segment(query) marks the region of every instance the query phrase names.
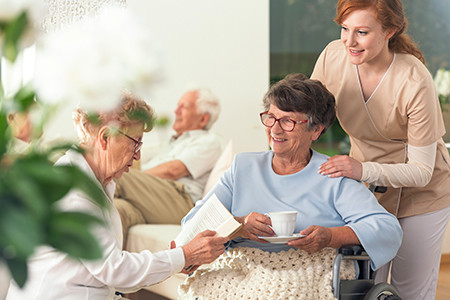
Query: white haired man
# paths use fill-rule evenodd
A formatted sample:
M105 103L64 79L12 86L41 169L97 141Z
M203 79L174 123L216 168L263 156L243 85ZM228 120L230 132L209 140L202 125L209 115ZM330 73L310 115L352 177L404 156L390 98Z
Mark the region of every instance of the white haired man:
M154 158L142 165L141 170L132 170L116 181L117 185L114 203L120 215L123 227L124 247L126 244L128 228L137 224L180 224L181 220L201 197L205 185L210 173L221 153L221 144L219 138L208 131L219 116L220 106L217 98L209 89L201 88L185 92L181 97L175 110L175 120L172 127L176 133Z

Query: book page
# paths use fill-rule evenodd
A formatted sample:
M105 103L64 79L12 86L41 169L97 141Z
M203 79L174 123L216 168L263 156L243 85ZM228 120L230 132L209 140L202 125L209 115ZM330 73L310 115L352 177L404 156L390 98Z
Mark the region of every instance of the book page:
M240 229L242 225L233 218L232 218L230 219L229 219L224 223L219 226L215 231L216 231L216 235L222 237L226 236L230 237Z
M207 229L216 231L219 227L225 223L228 223L228 220L234 221L238 226L240 225L234 218L231 214L224 206L220 201L214 193L198 211L192 219L188 221L180 233L175 240L176 246L183 246L194 238L198 233L202 232ZM219 236L223 236L228 234L226 231L222 231L222 235L219 234Z

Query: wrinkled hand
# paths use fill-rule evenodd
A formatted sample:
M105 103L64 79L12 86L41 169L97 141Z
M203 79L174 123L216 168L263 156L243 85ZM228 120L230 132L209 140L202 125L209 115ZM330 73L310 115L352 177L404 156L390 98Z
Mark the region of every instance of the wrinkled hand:
M327 162L323 163L319 168L319 174L326 175L332 178L337 177L346 177L351 178L357 180L361 180L362 174L362 164L358 161L346 155L338 155L328 158Z
M289 241L287 245L295 247L306 251L309 253L313 253L319 251L324 248L330 246L331 241L332 237L332 233L330 229L325 227L313 225L300 232L300 234L306 235L306 237L301 238Z
M252 212L246 216L235 218L243 225L239 233L240 236L259 242L267 243L267 241L258 238L258 236L273 236L275 235L274 231L267 225L271 225L271 221L269 217L260 213Z
M188 243L182 247L184 253L185 259L185 267L196 266L201 266L199 265L210 263L220 256L225 250L225 243L229 242L229 237L214 237L216 232L209 230L205 230L197 235L197 236Z
M184 267L181 271L181 273L188 275L193 272L197 269L198 269L199 265L193 266L195 265L192 265L188 267ZM176 248L176 244L175 241L172 240L170 243L170 249L172 249Z

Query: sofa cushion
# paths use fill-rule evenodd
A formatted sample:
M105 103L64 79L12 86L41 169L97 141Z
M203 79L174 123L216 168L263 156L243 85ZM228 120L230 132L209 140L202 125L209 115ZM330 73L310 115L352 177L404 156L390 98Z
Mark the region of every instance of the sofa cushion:
M126 249L131 252L139 252L145 250L149 250L153 253L160 251L169 249L170 240L174 240L181 230L181 225L163 224L142 224L133 226L129 229ZM229 168L232 162L235 153L233 147L231 139L224 149L221 155L213 168L205 186L204 195L213 187L220 178L225 170ZM178 295L178 286L183 283L186 278L186 275L179 273L158 284L144 288L147 290L171 299L177 299Z
M154 253L163 250L169 249L170 241L175 239L175 238L181 230L181 225L163 224L139 224L131 227L128 234L127 246L126 249L132 252L139 252L145 249L149 250Z
M181 225L162 224L142 224L140 225L135 225L129 229L127 244L127 250L131 252L140 252L144 250L149 250L153 253L169 249L170 241L175 239L175 238L181 230ZM186 278L186 274L178 273L160 283L144 288L144 289L171 299L177 299L178 295L178 287Z
M231 166L235 153L232 142L232 140L230 140L225 147L221 155L217 161L211 172L205 185L204 192L202 198L206 195L217 182L225 171Z

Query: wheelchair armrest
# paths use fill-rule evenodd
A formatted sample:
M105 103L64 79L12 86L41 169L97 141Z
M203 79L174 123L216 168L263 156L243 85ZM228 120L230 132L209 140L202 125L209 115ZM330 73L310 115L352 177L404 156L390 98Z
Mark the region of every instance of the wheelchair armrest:
M370 184L368 188L372 193L386 193L387 189L387 187L383 186L376 186L372 184Z
M345 245L340 248L339 247L338 253L345 255L361 255L364 249L363 248L361 245Z
M344 260L353 260L357 269L357 279L369 279L371 275L370 272L370 258L364 250L364 248L360 245L345 245L338 249L338 253L335 258L333 266L332 287L334 295L338 300L340 293L340 274L341 262Z

